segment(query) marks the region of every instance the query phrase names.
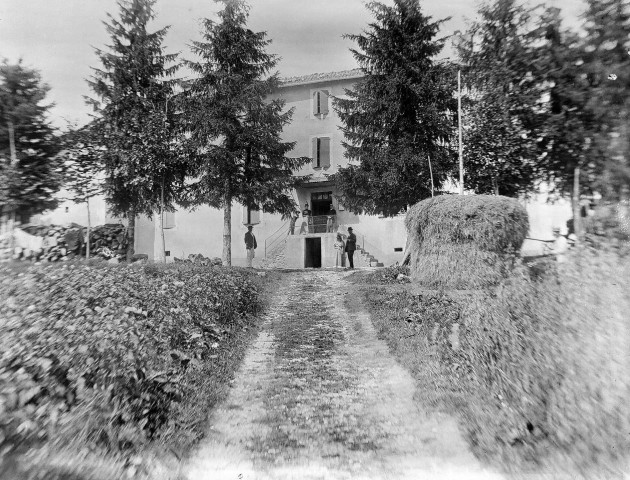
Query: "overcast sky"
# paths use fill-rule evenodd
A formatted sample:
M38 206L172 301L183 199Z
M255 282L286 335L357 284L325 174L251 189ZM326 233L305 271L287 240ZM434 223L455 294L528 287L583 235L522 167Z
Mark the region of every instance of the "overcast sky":
M102 23L107 13L118 14L116 0L0 0L0 58L14 62L21 57L26 65L41 70L44 81L52 87L48 98L56 104L52 112L56 126L65 126L65 119L82 123L86 121L89 110L84 104L83 95L91 95L85 80L91 75L90 67L100 66L93 47L103 47L109 40ZM250 0L251 8L249 26L256 31L265 30L273 41L268 50L283 57L278 67L282 77L356 68L356 64L348 49L354 45L341 37L345 33L358 33L372 20L362 0ZM212 0L158 0L156 7L157 17L152 26L156 29L166 25L172 25L164 44L169 52L181 52L183 57L193 59L187 46L191 40L199 39L199 19L205 17L214 18L219 6ZM421 0L424 11L435 19L453 17L444 25L442 36L451 35L454 31L465 29L466 20L475 18L476 0ZM582 11L582 0L551 0L550 3L560 7L570 23L575 23L577 15ZM451 52L448 48L442 56L450 56Z

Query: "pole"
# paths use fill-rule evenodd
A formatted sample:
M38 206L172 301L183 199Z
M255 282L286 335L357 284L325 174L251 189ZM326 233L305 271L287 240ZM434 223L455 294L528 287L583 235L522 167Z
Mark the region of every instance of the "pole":
M432 172L432 167L430 157L429 155L427 156L429 165L431 181L431 189L432 199L434 196L434 184Z
M461 70L458 70L458 116L459 138L459 172L460 192L463 196L464 190L463 162L463 155L462 132L462 122L461 99Z
M582 236L581 213L580 202L580 185L579 181L580 173L580 168L578 165L574 170L573 200L573 222L574 232L578 240L577 243L581 242Z

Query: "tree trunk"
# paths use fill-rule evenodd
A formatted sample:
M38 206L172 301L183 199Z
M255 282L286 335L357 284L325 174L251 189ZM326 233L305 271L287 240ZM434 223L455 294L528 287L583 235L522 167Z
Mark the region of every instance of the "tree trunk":
M498 181L496 177L495 176L492 180L494 195L498 196L499 194L499 188Z
M574 232L577 238L577 242L581 241L582 237L581 213L580 204L580 186L579 182L580 168L579 166L574 168L574 180L572 201L573 211L573 226Z
M222 262L224 266L231 266L231 206L232 200L230 195L226 194L225 198L224 215L224 222L223 245Z
M126 254L126 259L128 263L132 262L135 252L134 248L135 240L135 228L136 212L134 207L130 207L128 214L128 218L127 237L128 242Z
M87 223L86 244L86 260L89 260L90 256L90 242L91 222L90 207L89 202L89 198L86 199L87 207Z
M8 119L7 123L9 138L10 151L11 165L15 165L17 162L16 148L15 143L15 139L14 126L12 121Z

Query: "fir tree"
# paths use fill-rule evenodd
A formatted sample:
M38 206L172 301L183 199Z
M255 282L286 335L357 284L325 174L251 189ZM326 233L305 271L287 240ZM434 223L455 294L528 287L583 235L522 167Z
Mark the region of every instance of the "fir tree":
M588 160L592 164L601 166L600 173L594 182L594 188L607 198L616 200L624 196L626 200L630 195L630 53L630 4L625 0L588 0L586 12L583 16L585 35L580 49L583 73L588 86L586 107L591 116L588 126L593 138L593 144Z
M456 164L456 157L450 145L454 133L456 101L453 95L456 74L448 65L435 62L435 58L443 48L444 40L435 38L443 20L435 22L421 12L419 0L395 0L392 7L374 1L366 5L376 19L363 34L345 36L356 42L358 49L351 50L365 76L351 89L346 90L346 98L335 98L335 108L340 117L345 138L345 155L350 161L348 166L339 170L335 177L342 203L351 211L393 216L410 204L431 196L430 158L434 184L440 189Z
M462 77L467 93L464 121L464 141L466 177L466 187L474 189L478 193L491 193L512 196L531 192L536 188L540 175L538 164L540 149L541 105L545 102L540 88L548 73L538 59L538 49L542 47L541 36L542 30L537 27L533 10L527 9L515 0L494 0L479 7L478 14L479 20L470 24L467 31L457 39L456 48L463 67Z
M187 144L194 162L195 182L191 185L188 201L190 206L205 205L224 209L223 264L231 265L231 208L234 200L246 206L287 215L296 208L289 191L297 186L298 179L292 173L308 160L304 158L290 158L286 156L295 144L280 141L283 127L290 122L292 111L283 112L284 102L278 99L267 100L278 84L277 73L265 78L277 64L277 58L264 50L270 42L264 32L254 32L247 28L248 8L242 0L224 0L218 23L208 19L203 20L203 41L192 42L192 52L201 57L199 61L186 63L198 76L188 85L185 110L191 136Z
M141 213L151 216L156 210L173 209L185 180L186 164L179 148L177 120L172 103L176 81L171 78L179 66L173 64L178 55L164 54L162 43L169 27L152 32L148 32L148 24L154 17L154 0L130 0L119 2L120 20L108 14L109 22L104 24L113 41L107 50L96 50L103 69L94 69L95 75L89 83L99 100L90 100L98 114L93 126L105 148L103 154L106 198L113 214L127 216L129 241L127 255L129 261L133 255L135 217Z
M52 104L44 102L50 87L43 83L38 71L25 67L21 60L16 64L3 63L0 67L0 184L0 216L12 216L26 223L30 216L56 207L57 201L54 195L59 189L61 180L55 156L59 148L59 140L48 120L47 116Z

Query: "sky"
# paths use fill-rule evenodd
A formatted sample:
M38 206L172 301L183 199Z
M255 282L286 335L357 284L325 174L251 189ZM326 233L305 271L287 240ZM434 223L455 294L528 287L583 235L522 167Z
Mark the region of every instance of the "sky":
M94 48L103 48L109 41L103 22L108 12L117 17L118 8L115 0L0 0L0 58L14 63L21 57L26 66L40 70L43 79L51 88L47 99L56 104L51 110L52 124L63 128L68 122L82 124L88 120L90 109L85 105L84 96L92 95L85 80L91 76L91 67L99 67L99 61L94 52ZM360 33L372 19L363 0L250 0L249 27L256 31L266 31L272 42L267 51L282 57L277 69L283 77L350 69L358 67L349 50L354 44L341 36L347 33ZM195 59L188 47L191 41L200 39L200 18L215 18L219 5L212 0L158 0L156 6L156 19L150 27L155 30L167 25L171 26L164 43L168 53L181 53L182 58ZM423 11L435 20L451 17L443 26L440 36L447 36L466 28L466 22L475 18L477 0L421 0ZM547 2L561 8L569 24L575 24L583 8L582 0L551 0ZM443 52L442 57L454 56L450 46ZM391 4L391 0L382 3Z

